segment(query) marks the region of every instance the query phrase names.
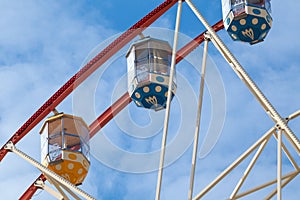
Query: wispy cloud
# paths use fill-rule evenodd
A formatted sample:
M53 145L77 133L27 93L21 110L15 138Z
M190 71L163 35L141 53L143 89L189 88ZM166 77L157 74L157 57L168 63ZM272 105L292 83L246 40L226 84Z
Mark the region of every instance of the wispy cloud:
M88 52L100 41L109 36L114 31L99 24L96 24L92 12L80 15L76 13L86 13L84 4L65 2L55 3L30 1L24 2L20 2L2 1L0 11L4 15L0 20L1 33L0 34L0 76L1 80L0 91L0 128L1 134L0 139L1 147L11 136L57 89L77 71ZM39 172L17 156L9 154L3 161L0 167L2 172L0 178L2 184L8 184L14 182L16 185L10 190L1 190L1 198L8 199L15 199L19 197L37 176ZM18 147L38 160L40 160L39 150L40 148L38 130L39 132L40 124L35 129L31 131L30 136L25 137Z

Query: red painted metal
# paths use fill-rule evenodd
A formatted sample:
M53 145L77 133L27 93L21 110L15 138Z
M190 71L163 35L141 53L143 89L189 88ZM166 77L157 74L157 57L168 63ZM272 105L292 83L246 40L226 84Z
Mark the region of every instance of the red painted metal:
M148 14L138 22L121 35L103 50L89 62L67 82L36 111L21 127L8 141L12 141L14 145L18 142L31 130L53 110L58 105L79 85L89 76L119 50L129 42L157 19L177 2L177 0L167 0L164 2ZM7 153L7 149L4 149L5 144L0 151L0 162L4 158Z
M186 45L177 52L176 62L178 63L179 62L191 52L203 42L205 37L204 35L206 31L204 32L203 32ZM212 26L212 27L215 32L216 32L224 28L223 21L221 20Z
M46 178L42 173L30 186L19 199L20 200L27 200L31 199L33 195L34 195L38 188L39 187L37 187L34 185L37 180L41 180L45 182L46 180Z
M103 127L115 116L132 101L132 100L127 92L124 94L114 103L106 110L89 126L90 130L90 138L91 138Z

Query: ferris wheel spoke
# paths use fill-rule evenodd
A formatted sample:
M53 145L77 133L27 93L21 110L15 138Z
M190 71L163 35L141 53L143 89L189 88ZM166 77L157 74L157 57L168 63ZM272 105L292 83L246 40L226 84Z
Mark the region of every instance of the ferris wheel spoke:
M195 129L193 151L192 157L190 179L190 183L188 195L188 200L192 200L194 184L195 170L196 169L197 155L198 144L200 127L201 123L201 119L202 109L203 99L205 79L206 67L207 57L208 45L210 38L209 40L209 36L205 36L204 49L202 63L201 77L200 86L200 90L198 100L198 105L196 123L196 127Z
M180 0L178 2L178 6L176 18L175 32L173 45L172 56L171 66L170 73L170 77L168 87L168 93L167 97L166 108L164 124L162 140L161 148L160 161L158 170L158 174L156 190L156 194L155 199L158 200L160 199L161 187L164 164L164 161L166 146L169 118L170 110L170 106L172 95L172 87L176 62L176 56L178 40L178 36L180 24L181 17L182 1Z

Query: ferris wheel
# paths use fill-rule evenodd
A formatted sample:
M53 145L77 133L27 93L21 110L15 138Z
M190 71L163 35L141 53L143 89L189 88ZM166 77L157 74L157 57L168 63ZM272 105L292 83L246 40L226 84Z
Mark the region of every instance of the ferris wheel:
M225 28L231 38L235 41L256 45L264 41L272 27L271 7L270 0L222 0L223 19L211 26L200 12L190 0L166 0L152 11L123 33L118 36L89 61L39 108L12 136L3 146L0 151L0 162L5 161L4 157L10 154L15 154L41 171L41 175L35 179L19 199L31 199L38 190L43 190L58 199L96 199L93 194L89 194L79 187L87 177L91 164L89 156L90 152L90 140L127 106L131 103L140 108L150 110L154 112L164 112L161 147L159 153L159 164L157 168L157 183L155 189L155 199L161 199L161 191L164 186L162 181L167 160L167 138L169 130L171 103L176 97L179 86L177 82L175 66L184 59L200 45L204 42L202 61L199 61L201 67L201 76L196 114L196 124L190 126L195 127L193 141L193 148L191 158L191 168L186 170L190 170L189 184L186 199L203 199L223 180L241 166L244 160L250 159L249 163L244 169L244 174L239 177L227 199L239 199L273 186L276 186L265 193L263 198L272 199L275 195L278 199L282 199L282 191L300 172L299 166L290 149L300 154L300 140L287 123L300 115L300 110L286 117L281 116L220 37L216 32ZM198 149L204 89L205 89L207 57L209 43L211 43L249 90L273 122L273 126L216 177L202 189L194 188ZM129 46L125 55L127 67L127 91L123 94L118 94L118 99L101 114L88 125L82 117L57 111L57 106L91 76L99 68L104 65L123 48ZM240 191L272 136L277 140L277 149L273 150L277 157L277 171L276 178L266 182L256 182L245 190ZM178 44L183 3L187 6L204 26L206 30L180 48ZM164 39L145 34L149 26L175 5L177 6L176 21L173 40L173 45ZM17 143L42 121L44 122L40 130L41 144L41 163L17 147ZM282 162L284 152L293 168L291 172L285 174ZM287 143L291 148L286 147Z

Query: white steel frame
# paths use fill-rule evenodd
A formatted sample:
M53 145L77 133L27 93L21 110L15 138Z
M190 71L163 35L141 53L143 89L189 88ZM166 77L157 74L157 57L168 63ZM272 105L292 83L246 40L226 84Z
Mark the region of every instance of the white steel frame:
M288 121L300 115L300 111L296 112L286 119L282 118L277 111L250 77L242 66L215 32L205 19L200 13L190 0L185 0L188 5L207 30L210 35L210 39L218 50L229 64L234 71L249 89L262 106L265 111L275 123L275 126L266 133L254 144L246 151L226 169L213 181L206 187L193 199L196 200L201 198L206 194L235 168L256 149L257 150L252 159L238 183L231 194L229 199L238 199L252 193L271 185L277 184L277 188L264 199L270 199L277 194L277 200L281 200L282 196L281 190L284 187L299 174L300 170L298 165L286 147L282 142L282 132L284 134L295 150L300 156L300 141L287 124ZM277 141L277 177L276 179L261 185L242 193L238 193L240 189L256 162L261 153L272 136L273 135ZM295 169L295 171L286 175L282 175L282 150L286 155ZM193 158L192 163L191 182L194 178L194 168L195 162ZM189 194L189 199L191 199L193 188L193 183L190 183ZM197 146L196 142L198 142L197 136L195 136L194 147L193 157L196 151ZM196 125L196 132L197 130L199 125Z
M194 136L194 141L192 158L190 180L190 184L188 194L188 200L192 200L194 184L195 173L197 157L197 153L199 136L201 116L202 111L202 107L204 88L205 81L206 65L208 48L208 44L210 39L210 35L206 33L205 36L204 43L204 47L202 63L201 77L200 84L200 89L199 93L198 102L196 125Z
M166 106L166 111L165 115L163 133L161 147L160 161L158 171L158 175L157 182L155 200L160 200L161 187L164 164L165 153L166 145L168 130L169 119L170 111L170 107L172 92L172 87L174 76L176 61L177 46L178 42L178 37L180 24L181 16L182 4L182 0L178 0L178 5L176 18L175 31L173 43L172 56L170 74L169 82L168 87L168 92Z
M41 171L46 176L50 183L52 183L58 191L59 192L57 192L50 187L44 184L41 180L37 180L35 183L36 187L37 186L41 189L43 189L58 199L64 199L68 200L69 199L65 193L62 189L62 188L67 192L73 197L76 199L81 199L75 193L75 192L79 195L88 200L96 200L96 199L67 180L58 175L57 174L41 164L37 161L25 153L15 147L15 146L12 142L8 142L5 146L5 149L9 151L14 153Z

